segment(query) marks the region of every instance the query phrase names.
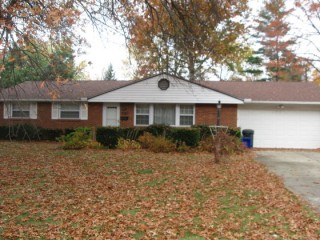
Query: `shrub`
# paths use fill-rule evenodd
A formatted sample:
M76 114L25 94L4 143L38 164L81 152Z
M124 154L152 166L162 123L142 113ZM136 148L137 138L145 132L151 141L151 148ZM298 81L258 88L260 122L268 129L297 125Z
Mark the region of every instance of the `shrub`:
M93 148L98 148L102 145L92 140L92 136L91 129L89 128L78 128L73 132L72 132L67 135L60 138L60 141L63 142L63 149L74 149Z
M26 124L20 124L9 127L10 138L12 139L19 140L40 140L40 128L37 127L32 125Z
M138 143L139 141L142 148L146 149L150 148L150 147L153 142L155 137L150 133L148 132L144 132L144 134L138 138Z
M119 131L121 132L120 134L123 138L132 140L136 140L142 135L143 135L145 129L143 128L131 127L133 128L120 128Z
M214 142L212 136L209 136L205 138L200 141L199 144L198 148L200 151L204 151L213 152L214 148Z
M241 128L228 128L228 132L227 130L228 135L236 137L240 139L241 137Z
M222 131L220 131L215 135L213 140L212 136L206 138L200 141L199 148L197 148L201 151L204 151L213 152L215 156L215 162L219 162L222 156L223 157L229 156L233 154L237 154L243 152L245 149L239 138L235 137L236 136L231 136L226 133Z
M145 132L148 132L152 134L152 135L157 137L160 136L166 137L168 134L169 136L172 129L170 126L162 124L153 124L155 125L151 125L146 128L145 127Z
M190 150L190 147L185 144L185 142L183 142L176 147L176 148L178 152L186 152Z
M118 138L123 137L123 131L120 130L122 129L115 127L99 127L101 128L97 128L96 136L96 140L104 146L108 147L109 148L116 148L118 142Z
M218 163L220 162L220 158L224 156L228 156L234 154L241 153L244 149L243 145L240 140L240 139L234 136L231 136L224 132L220 131L215 135L214 140L214 148L215 162Z
M149 132L145 132L144 135L140 136L138 139L138 140L143 148L145 148L149 149L154 152L158 153L159 152L166 152L164 153L175 151L176 149L176 144L162 136L157 136L159 137L154 136L150 133Z
M149 148L152 151L156 153L163 152L161 153L165 153L172 152L176 150L176 144L171 141L168 139L158 136L160 137L154 137L152 142Z
M62 136L63 134L63 130L61 129L49 129L44 128L40 129L40 139L43 140L48 140L52 141L56 140Z
M120 138L119 137L117 147L118 149L127 150L141 149L141 145L137 141L128 139Z
M0 126L0 140L8 140L9 138L9 127L7 126Z
M185 143L185 145L190 147L194 147L198 146L200 139L200 129L194 128L176 128L171 130L169 137L172 141L177 143L177 146L179 146L184 143Z
M205 125L197 125L192 127L200 130L200 139L203 140L211 136L211 132L212 131L215 136L217 133L215 129L213 128L212 128L210 132L210 130L209 126ZM235 128L229 127L226 132L228 135L233 136L234 136L240 139L241 137L241 129L239 128Z

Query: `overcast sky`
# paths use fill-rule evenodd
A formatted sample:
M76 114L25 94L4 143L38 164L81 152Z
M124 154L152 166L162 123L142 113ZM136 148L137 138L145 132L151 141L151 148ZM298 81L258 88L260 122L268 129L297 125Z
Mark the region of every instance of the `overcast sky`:
M86 73L88 74L90 79L101 79L104 69L107 69L110 62L113 66L118 80L131 80L131 74L134 68L135 67L129 65L129 57L127 49L125 45L124 38L117 34L110 32L99 33L91 27L88 27L86 30L85 36L90 46L84 49L86 54L83 54L79 57L77 59L78 62L83 61L89 63L86 69ZM263 1L258 1L250 0L250 6L253 10L253 15L258 14L259 11L262 5ZM297 19L293 17L289 21L294 22L293 27L299 31L304 28L301 23L297 24L298 23ZM307 47L297 46L297 52L302 51L301 49L305 49ZM286 0L292 7L293 0Z

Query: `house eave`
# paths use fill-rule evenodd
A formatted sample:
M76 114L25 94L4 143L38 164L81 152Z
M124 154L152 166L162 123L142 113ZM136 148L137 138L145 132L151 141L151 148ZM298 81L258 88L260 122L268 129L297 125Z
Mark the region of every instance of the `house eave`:
M261 101L249 100L251 101L246 100L245 99L244 104L280 104L297 105L320 105L320 100L319 102L317 101Z
M13 99L7 98L9 99L0 99L0 102L88 102L87 98L75 99Z

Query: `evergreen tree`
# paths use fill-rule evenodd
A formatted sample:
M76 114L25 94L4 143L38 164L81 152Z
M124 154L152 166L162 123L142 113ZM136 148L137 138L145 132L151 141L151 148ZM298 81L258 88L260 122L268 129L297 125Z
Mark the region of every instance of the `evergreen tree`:
M283 0L270 0L265 2L264 8L262 10L259 15L257 31L262 35L260 43L263 47L263 53L266 60L264 63L271 80L278 81L300 81L303 76L305 67L301 58L297 57L292 48L296 42L295 39L287 37L290 30L290 25L286 22L286 18L293 10L286 10L285 1Z
M114 70L112 64L110 63L107 70L103 73L102 79L105 80L116 80L116 78Z
M70 46L64 45L57 45L53 46L52 44L44 43L35 43L40 51L34 51L31 48L23 51L19 48L10 49L10 51L4 58L4 70L0 73L1 85L0 87L7 87L18 84L25 81L30 81L59 80L74 80L78 78L79 74L81 74L81 68L76 67L74 59L73 50Z

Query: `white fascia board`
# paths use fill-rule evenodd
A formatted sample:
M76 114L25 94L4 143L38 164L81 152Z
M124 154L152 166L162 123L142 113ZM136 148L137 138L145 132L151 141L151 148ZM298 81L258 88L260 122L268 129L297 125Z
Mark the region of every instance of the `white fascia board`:
M78 100L80 99L4 99L6 100L2 99L1 98L0 102L88 102L87 99L83 100L85 99Z
M280 104L297 105L320 105L320 102L311 102L305 101L307 102L299 101L246 101L243 103L248 104Z

